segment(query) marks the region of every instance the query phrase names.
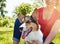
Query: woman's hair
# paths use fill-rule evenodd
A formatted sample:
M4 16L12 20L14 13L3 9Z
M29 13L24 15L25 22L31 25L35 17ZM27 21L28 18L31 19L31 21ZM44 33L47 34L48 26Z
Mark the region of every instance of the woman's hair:
M37 8L35 8L33 12L37 13L35 12L37 12Z
M36 8L33 10L36 11L38 9Z
M19 13L16 15L22 15L26 16L26 15Z

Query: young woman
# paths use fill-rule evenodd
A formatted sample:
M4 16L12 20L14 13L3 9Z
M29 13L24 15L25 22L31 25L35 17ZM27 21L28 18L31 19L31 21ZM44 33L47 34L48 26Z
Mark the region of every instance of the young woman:
M19 26L24 22L23 18L24 20L25 15L21 14L18 14L14 24L14 28L13 39L13 44L19 44L19 43L21 36L22 32L19 31Z
M45 0L46 4L46 7L39 8L38 11L39 19L38 17L38 22L41 26L41 30L43 34L43 44L54 44L52 41L56 35L58 31L58 30L60 27L60 14L59 13L54 6L56 5L57 1L58 0ZM29 44L37 44L35 43L40 44L39 41L35 40L32 40L32 43Z
M54 6L55 6L58 0L45 0L46 4L46 7L40 8L38 9L39 17L38 21L41 26L41 30L43 34L43 38L44 44L53 44L55 43L51 42L53 40L57 33L60 26L60 22L59 24L60 20L60 14L59 13Z

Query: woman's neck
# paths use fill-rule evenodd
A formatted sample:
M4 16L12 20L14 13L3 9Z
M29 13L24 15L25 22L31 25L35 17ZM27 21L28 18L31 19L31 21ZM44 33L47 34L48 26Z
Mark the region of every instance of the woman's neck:
M46 6L45 9L49 11L55 10L54 9L54 7Z
M51 18L53 13L54 9L53 7L45 7L43 13L43 19L48 20Z

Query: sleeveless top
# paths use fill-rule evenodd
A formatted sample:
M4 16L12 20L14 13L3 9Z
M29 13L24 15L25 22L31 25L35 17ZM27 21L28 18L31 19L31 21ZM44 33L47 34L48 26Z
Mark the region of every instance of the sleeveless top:
M44 20L43 17L43 12L44 8L39 8L38 11L39 19L38 17L38 22L41 26L41 30L43 34L43 38L44 36L46 38L49 34L51 30L52 27L57 19L60 19L60 13L55 9L52 14L51 18L48 20Z

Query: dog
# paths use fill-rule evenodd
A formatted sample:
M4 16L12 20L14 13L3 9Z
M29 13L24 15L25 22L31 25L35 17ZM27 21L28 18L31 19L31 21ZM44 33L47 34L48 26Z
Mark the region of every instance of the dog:
M33 17L29 18L26 18L24 23L19 27L20 29L21 32L22 30L22 39L25 39L26 43L27 44L27 41L31 43L33 39L34 40L40 40L38 41L42 44L43 42L43 35L40 29L41 27L38 23L34 21L34 19L32 18ZM33 19L33 20L32 22L31 20L32 19ZM30 20L28 20L26 19L28 19ZM36 14L36 11L35 12Z
M28 21L24 23L20 26L20 31L22 31L22 39L25 39L26 42L28 42L26 41L33 42L30 40L39 40L41 44L43 43L43 35L40 29L41 26L40 25L33 22L30 22ZM27 44L28 43L26 43L26 44Z

